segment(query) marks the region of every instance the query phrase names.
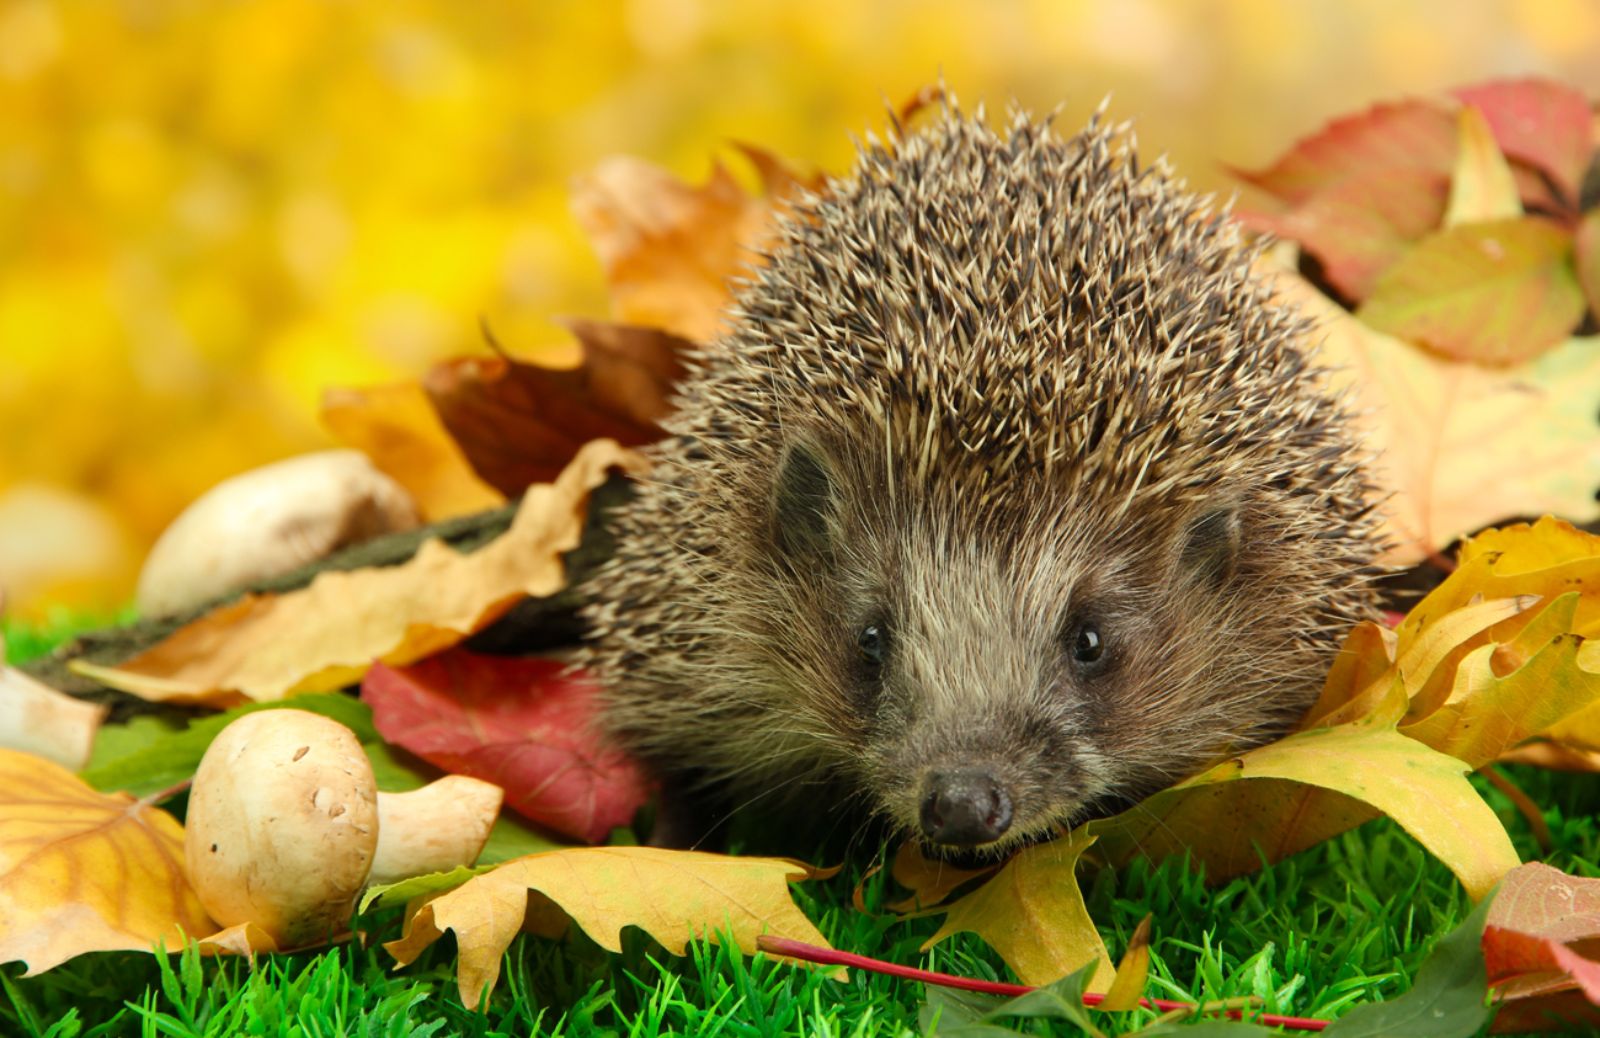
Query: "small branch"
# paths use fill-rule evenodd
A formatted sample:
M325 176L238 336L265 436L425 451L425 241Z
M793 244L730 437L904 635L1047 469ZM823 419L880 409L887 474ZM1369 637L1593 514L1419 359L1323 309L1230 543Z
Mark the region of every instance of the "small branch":
M1512 780L1496 765L1491 765L1481 771L1489 783L1506 795L1528 823L1543 853L1548 855L1553 847L1553 838L1541 808Z
M872 958L769 935L757 937L757 947L772 954L827 965L839 965L931 984L977 992L1016 997L1036 989L1028 986L987 981L907 967ZM1262 1025L1321 1032L1329 1023L1325 1020L1268 1014L1261 1014L1253 1019ZM1140 1007L1166 1012L1179 1011L1187 1014L1207 1009L1191 1003L1140 998ZM1084 1005L1097 1008L1105 997L1101 994L1087 993L1083 996ZM1242 1009L1223 1009L1223 1015L1238 1020L1245 1018Z

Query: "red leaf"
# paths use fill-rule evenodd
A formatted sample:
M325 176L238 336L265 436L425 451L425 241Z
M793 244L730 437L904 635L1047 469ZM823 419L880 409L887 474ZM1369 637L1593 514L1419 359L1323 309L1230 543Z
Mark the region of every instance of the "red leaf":
M627 824L648 795L648 787L634 763L618 751L600 744L592 730L594 685L584 676L567 674L565 664L547 660L485 656L456 649L403 668L374 664L362 684L361 697L373 710L375 725L383 738L448 771L496 783L506 790L506 804L532 820L589 843L601 842L613 828Z
M1523 161L1547 173L1563 192L1567 206L1575 204L1579 185L1592 149L1592 125L1588 102L1580 92L1554 81L1538 79L1494 81L1457 90L1454 96L1482 112L1506 157Z
M1326 280L1348 300L1362 300L1368 295L1379 276L1416 242L1441 224L1450 183L1445 175L1417 170L1399 170L1376 176L1350 178L1316 194L1284 215L1240 213L1244 223L1297 241L1321 262Z
M671 388L681 374L681 357L691 343L662 330L574 319L567 323L580 340L583 352L582 366L564 369L545 367L502 356L459 358L437 364L424 379L424 388L445 426L479 477L512 498L532 484L551 481L583 443L600 438L610 438L628 447L658 440L662 434L657 422L668 413Z
M1320 132L1299 141L1270 167L1256 172L1239 171L1240 177L1291 204L1300 204L1313 195L1351 178L1380 179L1394 173L1427 174L1448 178L1458 150L1456 119L1445 106L1426 100L1408 100L1375 106L1365 112L1332 121Z

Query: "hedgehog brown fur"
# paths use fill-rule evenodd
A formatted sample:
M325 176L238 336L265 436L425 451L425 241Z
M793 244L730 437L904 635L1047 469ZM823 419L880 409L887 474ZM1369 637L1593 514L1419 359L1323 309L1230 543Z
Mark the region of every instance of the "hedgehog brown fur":
M617 554L586 589L609 731L678 789L691 779L733 800L838 789L934 843L1005 847L1114 801L1150 792L1227 754L1282 734L1313 701L1342 630L1375 612L1370 565L1381 549L1359 454L1340 406L1307 355L1307 325L1250 273L1255 251L1162 165L1140 167L1122 133L1095 122L1070 139L1019 113L1001 134L950 106L929 128L863 146L855 171L799 204L732 304L728 332L694 357L651 475L615 525Z

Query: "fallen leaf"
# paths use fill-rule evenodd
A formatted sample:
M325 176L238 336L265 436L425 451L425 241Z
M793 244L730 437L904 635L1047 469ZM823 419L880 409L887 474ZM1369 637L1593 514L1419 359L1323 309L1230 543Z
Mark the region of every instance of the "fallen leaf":
M612 467L637 468L636 456L607 440L588 443L554 483L529 488L507 533L466 555L436 540L426 541L411 560L399 566L319 574L308 588L281 595L250 595L188 624L158 644L114 668L74 661L73 668L99 682L152 700L231 705L241 697L270 701L298 692L335 689L359 681L373 661L402 665L439 652L492 623L525 596L549 596L566 585L562 555L579 544L589 492L602 483Z
M426 903L414 914L401 938L384 946L405 966L447 930L455 932L459 954L458 981L462 1003L472 1010L493 990L506 949L522 927L530 891L543 895L560 907L602 948L619 953L621 929L638 925L672 954L683 954L691 937L702 936L719 944L727 937L745 954L756 953L756 937L765 932L825 947L827 942L793 902L787 884L812 875L807 866L785 859L738 857L643 847L598 847L559 850L507 862Z
M1562 191L1569 206L1576 202L1580 182L1592 151L1592 116L1587 98L1573 88L1551 80L1533 79L1495 81L1455 90L1455 97L1482 112L1501 150L1508 156L1530 164L1548 175Z
M1207 880L1218 882L1258 870L1381 814L1388 815L1454 872L1474 899L1483 897L1519 860L1503 827L1467 779L1468 765L1395 731L1393 724L1375 720L1301 732L1246 753L1152 796L1124 813L1086 824L1086 831L1099 839L1099 854L1117 864L1143 855L1155 860L1186 853L1206 870Z
M1099 1008L1109 1011L1128 1011L1137 1007L1142 996L1148 980L1150 953L1149 947L1152 915L1147 913L1137 926L1116 968L1115 978Z
M1332 386L1349 393L1362 441L1378 456L1370 468L1394 547L1382 560L1385 565L1410 565L1471 532L1513 517L1550 513L1581 523L1600 516L1595 494L1600 477L1600 338L1574 339L1526 364L1497 370L1445 359L1367 327L1293 273L1276 276L1276 290L1318 323L1319 357L1329 367Z
M602 843L613 829L628 825L649 794L649 787L638 767L620 751L602 744L595 734L595 688L591 680L554 660L484 656L457 649L404 668L374 665L362 683L362 700L373 708L375 724L384 738L447 771L492 782L506 790L506 805L532 820L587 843Z
M1542 863L1528 863L1507 876L1490 909L1482 935L1482 952L1489 981L1507 1019L1497 1022L1496 1031L1529 1024L1528 1030L1551 1025L1551 1015L1570 1024L1594 1022L1600 998L1600 912L1600 879L1574 877ZM1574 1003L1570 996L1575 993L1588 1003Z
M1449 358L1488 364L1514 364L1532 360L1569 336L1585 309L1572 264L1572 238L1562 227L1537 217L1494 220L1448 227L1421 240L1379 277L1370 294L1355 313L1373 329L1423 344Z
M891 876L896 883L910 891L910 897L884 905L888 910L898 913L906 913L928 909L943 903L956 889L974 880L992 873L999 867L999 863L977 868L961 868L936 858L929 858L923 852L918 840L907 840L899 847L891 868Z
M761 248L772 238L774 208L787 194L756 198L745 193L725 167L717 163L705 185L693 188L659 168L636 159L621 157L606 161L574 185L572 206L604 266L616 321L654 327L697 342L709 342L723 326L722 311L729 299L729 280L758 262ZM790 177L779 190L792 193L801 180ZM777 180L770 170L761 171L771 190Z
M1442 223L1450 181L1445 175L1426 170L1405 170L1345 179L1313 195L1285 214L1270 214L1247 210L1239 212L1239 219L1248 226L1296 241L1320 262L1323 276L1344 298L1353 302L1366 298L1379 276L1414 244Z
M657 423L670 412L670 395L682 372L681 358L694 344L658 329L580 320L567 321L582 346L582 362L574 368L552 368L504 356L460 358L433 366L422 383L445 427L481 479L513 499L530 485L553 479L586 441L607 437L625 446L645 445L664 435Z
M320 416L324 425L337 440L364 453L378 469L407 489L425 519L432 522L494 508L506 502L504 496L478 478L420 386L411 383L357 389L329 389L323 395Z
M159 940L169 947L180 947L188 935L209 934L214 928L184 875L183 829L168 813L125 794L101 795L59 765L30 754L0 749L0 962L24 961L31 976L86 952L117 950L149 951Z
M280 949L275 939L255 923L245 922L228 927L208 936L197 939L195 943L202 954L213 955L234 955L244 957L252 961L258 953L277 953Z
M1104 945L1087 912L1075 874L1080 860L1095 840L1095 836L1081 829L1046 843L1030 846L1011 858L992 879L950 905L940 929L921 946L924 951L957 932L975 932L996 951L1024 984L1037 985L1050 983L1091 962L1097 963L1088 990L1106 992L1114 980L1114 970Z
M1101 1034L1092 1015L1083 1002L1096 963L1088 962L1076 971L1053 982L1007 1000L949 988L929 986L919 1016L919 1023L924 1034L955 1038L1003 1038L1023 1032L996 1024L1000 1018L1054 1019L1068 1021L1084 1034L1094 1036Z
M1509 165L1496 142L1487 120L1478 109L1467 105L1458 114L1459 151L1452 174L1450 195L1443 222L1447 228L1469 223L1518 218L1523 215L1518 188Z
M1364 112L1334 120L1322 130L1297 142L1289 151L1267 169L1237 175L1288 203L1297 204L1348 179L1384 178L1393 173L1448 175L1457 156L1457 129L1451 112L1439 103L1423 100L1409 100L1377 105Z

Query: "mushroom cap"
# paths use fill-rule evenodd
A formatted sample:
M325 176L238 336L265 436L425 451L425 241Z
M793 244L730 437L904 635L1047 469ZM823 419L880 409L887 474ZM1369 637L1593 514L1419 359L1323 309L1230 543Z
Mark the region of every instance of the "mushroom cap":
M338 449L299 455L246 472L221 482L197 499L164 531L146 558L138 583L137 604L144 615L163 615L183 611L237 589L290 571L344 547L387 532L412 528L420 522L414 503L406 491L356 450Z
M213 741L198 767L190 794L185 843L190 879L206 911L223 927L253 921L287 949L318 943L346 929L354 901L367 878L376 850L379 831L376 786L371 766L354 734L343 725L319 715L295 709L265 709L233 720Z

